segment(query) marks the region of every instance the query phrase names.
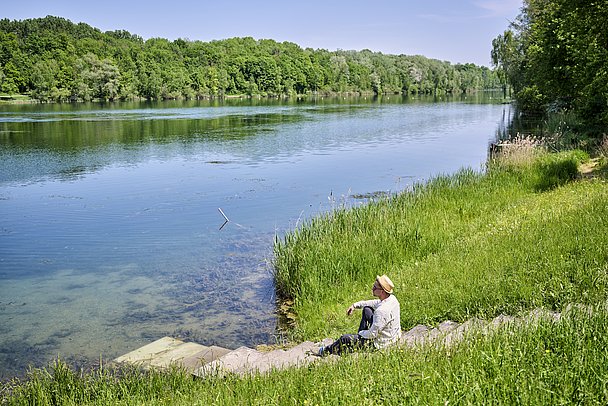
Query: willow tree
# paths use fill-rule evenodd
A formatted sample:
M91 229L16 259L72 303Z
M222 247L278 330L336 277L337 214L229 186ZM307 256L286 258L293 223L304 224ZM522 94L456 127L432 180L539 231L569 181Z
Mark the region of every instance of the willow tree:
M492 63L496 68L496 72L499 78L503 91L503 97L507 98L507 89L509 86L509 76L513 75L510 71L511 65L514 61L515 51L516 47L512 30L505 30L504 33L495 38L492 42L492 46L491 57Z

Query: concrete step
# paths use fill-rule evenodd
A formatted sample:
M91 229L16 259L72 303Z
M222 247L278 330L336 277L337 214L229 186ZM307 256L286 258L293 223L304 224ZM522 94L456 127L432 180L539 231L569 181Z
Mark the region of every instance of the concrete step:
M173 365L177 365L182 367L191 372L203 365L216 359L230 352L230 350L215 346L209 347L199 344L191 342L186 342L170 337L164 337L133 351L119 357L114 360L114 362L135 365L147 369L154 367L156 368L165 369Z
M403 332L400 341L400 345L405 345L411 347L424 344L428 340L431 329L424 325L418 325L405 332Z
M141 364L149 364L150 360L159 355L167 352L183 344L183 341L168 337L164 337L119 357L113 360L118 363Z
M179 363L185 358L189 358L207 350L208 348L192 342L185 342L180 345L167 351L157 355L149 360L149 365L162 368L167 368L174 364Z
M198 368L194 371L194 375L201 377L209 375L222 375L228 372L237 373L237 374L246 372L253 362L259 358L262 357L263 353L248 347L242 346Z
M309 341L301 343L294 347L286 350L280 349L267 352L263 352L246 347L241 347L201 367L194 371L194 375L201 377L213 374L222 375L229 373L233 373L239 375L244 375L254 373L264 373L276 369L281 369L292 366L302 366L322 359L314 355L318 352L319 347L331 344L333 341L330 337L319 343Z
M328 345L332 343L333 339L326 339L320 343L316 343L309 341L304 342L290 349L285 350L279 349L264 354L251 365L251 369L260 373L267 372L274 369L281 369L293 366L300 367L320 359L316 355L320 346Z
M181 360L181 365L187 370L191 372L195 371L202 366L219 358L225 355L232 350L216 346L210 346L200 352L193 355L185 358Z
M223 375L229 373L241 375L256 373L263 373L292 366L302 366L321 360L334 360L336 356L321 358L315 356L320 346L326 346L332 343L334 339L328 338L319 343L308 341L289 349L280 349L264 352L243 346L233 350L213 346L209 347L194 343L188 343L169 337L164 337L156 341L115 359L116 363L126 363L148 368L167 368L172 365L177 364L199 377L215 374ZM451 321L446 321L433 328L423 325L418 325L407 331L403 332L399 345L411 347L433 344L450 346L467 339L472 334L486 334L492 331L515 323L528 322L540 319L558 320L561 314L548 311L538 310L530 313L527 317L517 318L510 316L498 316L489 322L473 318L461 324Z
M481 332L482 330L487 324L486 322L480 319L473 318L466 321L441 338L441 343L447 346L453 345L464 340L473 332Z

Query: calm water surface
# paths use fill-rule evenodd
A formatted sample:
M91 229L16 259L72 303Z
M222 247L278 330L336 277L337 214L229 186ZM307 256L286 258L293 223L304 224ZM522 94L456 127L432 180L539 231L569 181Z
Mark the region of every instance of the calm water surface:
M442 101L391 97L380 100L319 100L312 102L246 101L113 104L0 106L0 378L22 373L29 365L42 366L58 355L69 361L83 364L112 358L167 334L230 348L274 341L276 324L271 266L273 239L320 212L342 204L358 205L377 193L395 193L429 177L467 167L482 169L489 146L511 111L509 106L468 99ZM232 220L225 225L220 209Z

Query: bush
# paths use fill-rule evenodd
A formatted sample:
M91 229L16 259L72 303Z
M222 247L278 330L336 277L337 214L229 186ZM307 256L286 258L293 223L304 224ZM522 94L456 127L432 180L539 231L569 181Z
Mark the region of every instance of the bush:
M517 93L516 98L518 106L522 112L533 115L542 114L545 112L545 108L546 100L545 96L541 94L537 86L533 84L533 86L526 87Z
M551 190L575 179L578 175L578 168L579 164L589 159L589 156L584 152L579 150L575 150L562 153L545 155L537 160L533 166L536 172L537 180L534 187L538 191L544 191Z

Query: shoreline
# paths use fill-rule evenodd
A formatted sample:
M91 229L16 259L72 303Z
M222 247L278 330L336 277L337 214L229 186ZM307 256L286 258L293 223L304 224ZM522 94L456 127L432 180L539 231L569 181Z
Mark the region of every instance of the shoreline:
M489 93L498 92L498 89L481 89L475 91L464 93L440 93L442 94L422 93L386 92L378 93L367 91L348 91L344 92L322 91L300 94L265 94L253 95L241 94L219 95L202 95L190 98L186 97L164 98L149 98L139 97L109 100L100 99L84 100L48 101L43 101L32 98L27 95L0 95L0 105L33 104L65 104L98 103L145 102L185 101L222 100L247 99L269 100L294 99L337 98L341 97L348 98L368 97L377 98L396 96L408 98L409 97L413 98L422 96L429 97L455 97L461 95L472 95L482 93ZM510 99L505 99L502 103L511 103Z

